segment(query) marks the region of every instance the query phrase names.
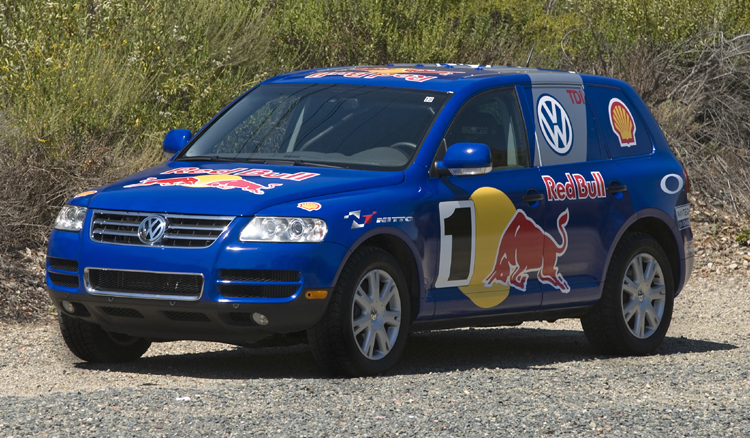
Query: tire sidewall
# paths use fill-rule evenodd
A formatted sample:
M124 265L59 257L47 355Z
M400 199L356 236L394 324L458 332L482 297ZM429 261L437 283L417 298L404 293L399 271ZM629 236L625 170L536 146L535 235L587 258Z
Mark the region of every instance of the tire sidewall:
M405 278L395 259L383 250L374 250L352 264L351 274L337 285L336 292L341 299L341 315L340 326L342 331L341 335L346 352L358 374L365 375L372 375L379 374L393 367L399 359L404 349L409 329L410 315L410 299ZM401 322L396 341L392 348L386 356L377 360L371 360L364 356L360 350L353 333L352 326L352 311L355 292L360 282L367 273L377 269L383 270L389 274L397 286L401 307Z
M671 322L674 302L674 282L670 262L663 250L654 239L644 235L632 241L623 247L616 261L616 266L611 267L605 285L606 299L610 300L616 322L615 326L618 336L631 352L642 355L652 353L661 343L665 337ZM632 334L624 318L622 308L622 283L629 265L635 256L643 253L652 256L659 264L664 278L665 292L665 303L664 312L657 330L649 338L641 339Z

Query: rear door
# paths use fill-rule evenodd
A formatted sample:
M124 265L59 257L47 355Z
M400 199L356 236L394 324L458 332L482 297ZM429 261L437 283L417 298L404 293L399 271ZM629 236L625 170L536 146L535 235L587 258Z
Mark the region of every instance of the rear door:
M536 165L540 166L540 177L543 183L545 200L544 228L546 232L544 266L539 275L543 294L542 309L587 305L598 299L608 247L603 237L610 229L619 227L612 223L613 199L607 192L608 186L613 179L593 114L586 100L585 91L578 75L570 75L565 83L559 83L559 75L555 75L556 83L541 75L532 75L532 86L525 88L526 102L534 115L537 155Z

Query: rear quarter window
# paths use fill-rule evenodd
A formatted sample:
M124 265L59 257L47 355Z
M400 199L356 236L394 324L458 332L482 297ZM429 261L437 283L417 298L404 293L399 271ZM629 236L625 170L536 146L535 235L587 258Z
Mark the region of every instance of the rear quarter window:
M652 153L654 148L653 143L640 116L635 110L632 104L622 91L613 88L593 86L586 86L586 95L600 126L610 158L618 158L648 155Z

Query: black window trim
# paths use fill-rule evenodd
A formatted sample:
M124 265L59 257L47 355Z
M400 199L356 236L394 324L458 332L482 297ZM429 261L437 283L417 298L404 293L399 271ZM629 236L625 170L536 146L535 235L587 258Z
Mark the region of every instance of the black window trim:
M437 167L437 162L442 160L447 150L447 144L445 137L448 132L451 128L456 118L465 107L477 98L481 97L482 95L507 90L511 90L515 96L516 104L523 128L522 129L526 155L527 166L522 168L514 168L493 170L488 173L521 169L526 169L534 167L531 161L530 150L526 121L523 112L517 87L514 85L503 85L505 86L482 90L468 97L458 110L455 113L442 134L441 139L430 166L429 177L434 178L449 175Z

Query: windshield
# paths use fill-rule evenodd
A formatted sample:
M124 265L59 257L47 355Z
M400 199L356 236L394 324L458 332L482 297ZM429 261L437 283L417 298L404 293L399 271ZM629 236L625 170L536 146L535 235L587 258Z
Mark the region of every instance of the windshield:
M259 86L235 104L196 139L177 160L200 160L268 162L290 162L294 164L329 165L351 168L392 170L403 169L412 159L435 117L448 97L447 93L396 88L332 84L269 84Z

